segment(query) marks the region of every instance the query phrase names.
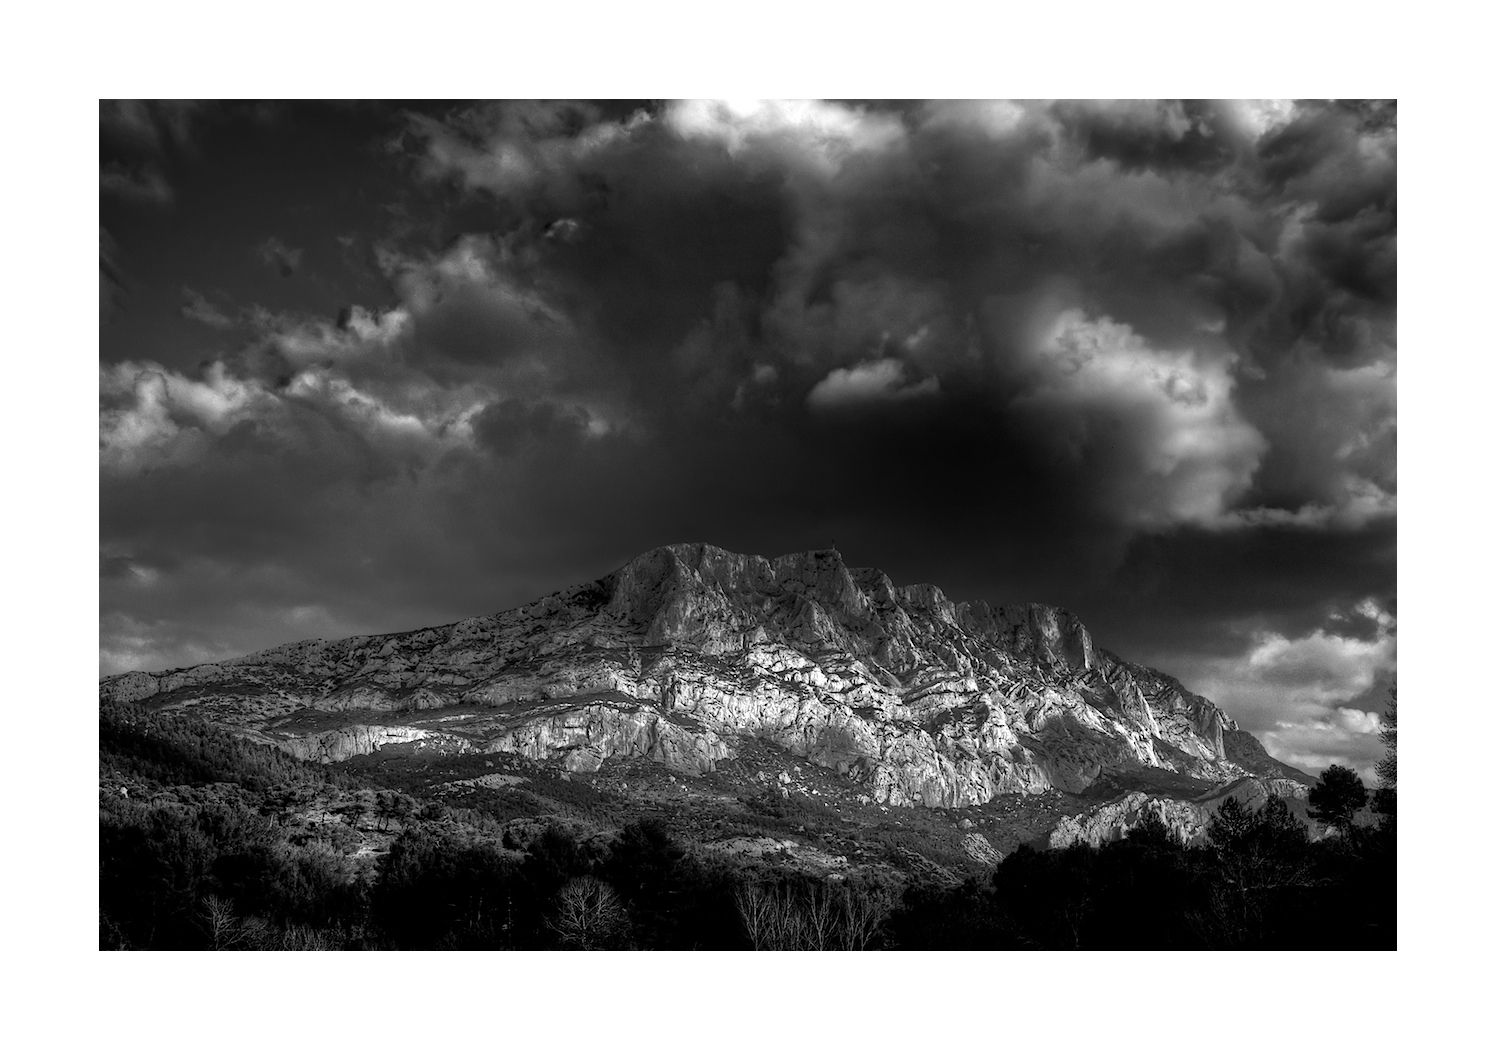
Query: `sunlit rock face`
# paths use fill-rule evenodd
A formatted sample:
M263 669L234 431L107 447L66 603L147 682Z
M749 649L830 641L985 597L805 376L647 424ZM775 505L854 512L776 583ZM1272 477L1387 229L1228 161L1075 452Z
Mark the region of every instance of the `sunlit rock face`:
M292 737L280 737L270 740L299 759L327 763L341 761L360 755L369 754L389 744L422 741L431 735L425 731L417 728L356 724L342 728Z
M883 804L960 808L1011 792L1083 791L1103 775L1154 768L1224 784L1245 776L1294 777L1216 707L1159 672L1123 662L1102 649L1075 616L1050 606L953 603L934 585L896 586L878 570L848 568L834 550L798 553L771 560L700 545L671 545L645 553L610 575L501 613L405 634L300 642L223 663L158 674L134 672L101 682L103 698L186 708L309 758L336 761L399 741L452 750L508 751L590 772L616 757L648 758L687 775L711 772L746 739L761 739L845 776ZM327 729L318 719L357 715L358 725Z
M1096 846L1124 839L1153 812L1176 840L1189 846L1206 842L1210 819L1228 799L1234 799L1247 811L1259 810L1273 796L1284 799L1294 816L1311 828L1316 827L1312 821L1306 821L1307 809L1304 802L1308 789L1303 783L1289 779L1269 777L1247 777L1216 787L1191 800L1162 798L1135 791L1079 815L1063 817L1047 839L1050 848L1062 848L1081 843Z

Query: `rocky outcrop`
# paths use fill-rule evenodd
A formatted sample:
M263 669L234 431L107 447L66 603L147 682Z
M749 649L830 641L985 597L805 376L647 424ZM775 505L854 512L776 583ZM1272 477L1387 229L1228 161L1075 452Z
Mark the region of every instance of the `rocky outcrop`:
M975 862L988 866L997 866L1003 858L1001 853L991 845L990 841L981 832L970 832L962 837L962 849Z
M1211 817L1230 798L1249 810L1259 809L1272 797L1280 797L1289 803L1291 812L1302 821L1307 816L1303 800L1307 795L1307 787L1296 780L1245 777L1209 790L1190 800L1156 797L1140 791L1134 791L1081 815L1063 818L1048 838L1051 848L1063 848L1079 842L1095 846L1123 839L1153 812L1177 839L1188 846L1206 842L1206 833Z
M699 544L656 548L603 578L498 614L403 634L296 643L231 661L159 674L132 673L100 683L104 700L168 705L186 696L197 713L254 732L304 710L319 731L289 745L321 760L370 752L382 720L390 741L424 731L467 749L512 752L585 772L616 758L647 758L684 773L709 773L748 739L767 741L854 781L881 804L953 807L979 804L1005 792L1083 791L1106 774L1156 768L1223 785L1249 775L1286 779L1303 776L1273 760L1213 704L1158 672L1122 661L1101 648L1074 615L1051 606L954 603L934 585L896 586L878 570L848 568L835 551L810 551L767 560ZM316 720L343 715L359 724L327 731Z
M1157 814L1164 825L1178 840L1186 844L1195 844L1204 841L1208 816L1202 807L1192 802L1154 797L1136 791L1083 815L1064 817L1049 836L1050 848L1063 848L1079 843L1095 846L1123 839L1152 813Z
M559 759L567 770L592 773L611 757L639 757L656 761L670 769L693 776L712 771L717 761L731 756L731 750L708 728L678 724L655 710L637 705L621 705L614 703L592 703L547 717L530 719L487 740L485 750L492 752L510 752L534 759Z
M407 743L431 739L433 734L417 728L356 724L339 729L293 737L258 735L249 737L264 743L269 743L303 760L324 763L343 761L357 756L370 754L389 744ZM462 750L461 743L452 743L452 750Z

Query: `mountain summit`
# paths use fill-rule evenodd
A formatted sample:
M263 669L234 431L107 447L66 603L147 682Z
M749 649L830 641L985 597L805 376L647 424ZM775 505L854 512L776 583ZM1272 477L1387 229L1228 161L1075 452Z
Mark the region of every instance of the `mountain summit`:
M332 762L389 748L433 754L508 753L590 774L614 760L648 759L679 775L710 774L748 750L768 744L838 775L870 801L892 806L966 807L1009 793L1083 792L1103 784L1160 776L1195 781L1206 792L1252 776L1278 793L1299 794L1309 777L1273 759L1214 704L1162 673L1121 660L1098 646L1080 620L1055 606L954 603L933 585L896 586L881 571L848 567L834 549L766 559L701 544L676 544L645 552L610 575L501 613L407 633L294 643L237 659L156 674L135 671L101 681L101 698L191 712L303 758Z

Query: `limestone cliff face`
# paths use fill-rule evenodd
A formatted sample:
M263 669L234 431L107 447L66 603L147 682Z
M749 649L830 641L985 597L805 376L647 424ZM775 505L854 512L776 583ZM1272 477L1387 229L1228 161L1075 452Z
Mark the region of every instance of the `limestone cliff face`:
M649 758L679 772L698 774L712 771L717 761L731 756L731 751L709 727L682 725L643 704L590 703L549 717L524 720L487 740L486 750L517 753L533 759L561 758L566 769L583 772L595 772L610 756Z
M1159 768L1222 784L1247 776L1303 776L1274 761L1214 705L1163 674L1121 661L1101 648L1075 616L1050 606L953 603L934 585L898 587L877 570L848 568L835 551L810 551L770 560L697 544L656 548L605 577L506 612L405 634L295 643L223 663L153 675L136 672L101 682L105 699L197 708L199 714L257 733L298 754L334 760L384 745L373 733L324 744L293 728L298 712L357 714L360 731L387 720L392 731L433 733L429 746L513 752L589 771L615 757L645 757L687 774L710 772L746 738L763 739L846 776L883 804L950 807L978 804L1006 792L1082 791L1105 773Z
M1095 846L1122 839L1142 822L1150 811L1157 814L1166 828L1186 844L1204 840L1208 816L1201 807L1190 801L1153 797L1141 792L1130 792L1122 798L1098 807L1086 815L1065 817L1050 835L1049 844L1051 848L1063 848L1080 842Z
M343 761L356 756L370 754L389 744L422 741L433 735L424 730L416 728L356 724L338 729L292 737L275 736L267 737L256 734L243 734L248 738L272 744L303 760L327 763Z
M1272 796L1283 797L1300 820L1314 828L1313 821L1304 821L1307 787L1296 780L1246 777L1211 790L1192 800L1153 797L1145 793L1134 791L1081 815L1063 817L1048 839L1051 848L1062 848L1078 843L1097 846L1124 838L1145 819L1150 811L1156 813L1164 825L1185 845L1204 843L1210 818L1231 797L1248 810L1260 809Z

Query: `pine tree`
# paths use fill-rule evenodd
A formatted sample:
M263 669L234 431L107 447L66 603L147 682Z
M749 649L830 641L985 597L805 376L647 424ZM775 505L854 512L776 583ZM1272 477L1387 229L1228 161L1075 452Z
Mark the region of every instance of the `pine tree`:
M1322 774L1308 794L1310 816L1323 825L1345 832L1352 825L1355 813L1367 803L1367 791L1359 776L1349 768L1332 764Z

